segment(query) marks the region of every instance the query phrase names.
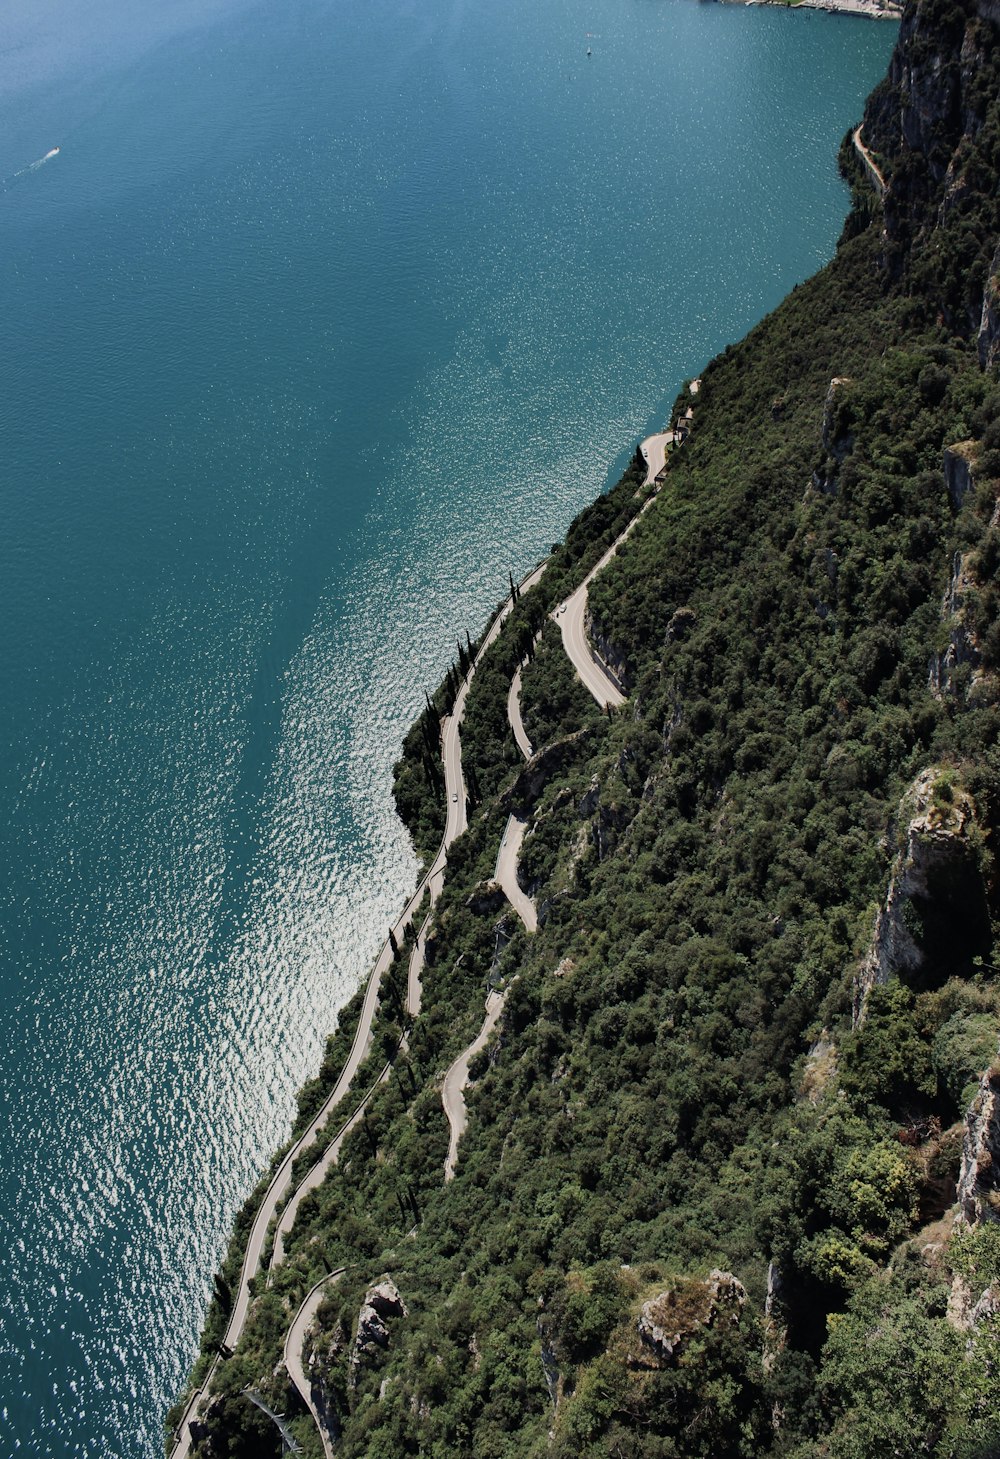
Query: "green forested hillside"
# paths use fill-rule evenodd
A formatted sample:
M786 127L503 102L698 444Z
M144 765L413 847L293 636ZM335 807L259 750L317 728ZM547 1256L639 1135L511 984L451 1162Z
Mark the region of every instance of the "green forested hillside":
M485 658L471 689L462 745L476 814L449 854L447 881L429 933L421 1017L329 1179L303 1202L284 1264L260 1296L241 1350L220 1368L201 1444L203 1455L277 1454L276 1428L240 1396L249 1384L289 1414L307 1452L322 1452L278 1361L290 1316L324 1270L347 1267L321 1305L313 1373L343 1456L811 1456L1000 1454L1000 1115L1000 1010L993 841L1000 808L1000 389L993 360L992 270L999 240L1000 32L985 1L927 0L908 7L890 76L870 102L863 135L889 183L883 206L848 138L841 157L856 199L836 260L709 366L676 408L694 414L657 498L590 591L591 633L626 667L627 704L603 716L576 681L548 617L642 504L640 465L581 519ZM496 1039L471 1067L470 1120L453 1182L442 1180L449 1135L439 1096L443 1072L480 1027L486 984L509 988ZM409 738L398 793L422 851L433 852L442 824L432 713ZM530 937L489 880L510 809L529 821L520 875L539 907L540 929ZM405 1306L380 1344L355 1361L358 1314L367 1290L388 1276ZM505 722L509 676L528 653L521 706L534 749L550 748L545 774L527 775ZM383 1013L379 1059L398 1039L404 950Z

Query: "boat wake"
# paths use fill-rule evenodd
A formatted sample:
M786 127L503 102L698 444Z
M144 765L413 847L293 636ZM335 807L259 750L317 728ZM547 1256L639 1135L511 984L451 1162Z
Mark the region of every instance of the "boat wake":
M45 153L44 158L39 158L37 162L29 162L27 167L20 169L20 172L15 172L15 177L18 178L25 172L38 172L38 168L44 168L45 164L58 156L58 147L53 147L53 151Z
M17 180L36 172L50 160L58 155L61 149L55 146L43 156L17 171L4 181L0 187L4 192Z

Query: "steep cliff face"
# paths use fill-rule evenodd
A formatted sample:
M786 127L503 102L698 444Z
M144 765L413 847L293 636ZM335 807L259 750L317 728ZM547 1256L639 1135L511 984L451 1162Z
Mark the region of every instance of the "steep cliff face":
M933 0L922 5L908 5L887 79L869 101L864 120L864 141L878 158L888 180L884 201L884 263L892 276L909 290L919 288L953 328L967 334L979 332L982 362L993 363L997 340L997 312L993 286L1000 221L994 186L1000 145L997 44L1000 7L992 0Z
M974 956L989 952L991 933L985 888L978 867L974 809L969 797L941 768L931 768L919 776L906 795L900 812L907 818L906 842L894 868L884 906L877 915L872 944L861 969L855 988L855 1023L862 1020L869 989L898 975L914 986L934 986L954 974L961 974Z
M976 1098L967 1115L961 1167L958 1183L958 1197L961 1219L971 1226L983 1221L1000 1221L1000 1058L982 1076Z

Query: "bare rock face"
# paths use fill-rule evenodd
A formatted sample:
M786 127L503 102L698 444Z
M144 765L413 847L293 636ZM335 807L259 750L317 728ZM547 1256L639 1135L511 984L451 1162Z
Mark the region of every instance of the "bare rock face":
M999 0L978 0L961 8L926 4L906 5L886 84L875 90L866 107L864 125L865 143L882 158L888 176L883 211L883 265L896 277L904 271L914 242L927 238L977 180L968 170L971 147L981 130L990 96L980 79L995 42L1000 10ZM984 268L980 266L978 278L969 277L970 289L943 295L941 302L950 323L964 334L980 333L982 355L988 358L994 341L996 307ZM986 301L975 297L985 285Z
M732 1273L713 1269L706 1281L683 1280L643 1304L637 1326L641 1342L656 1366L677 1361L686 1342L700 1331L727 1323L737 1326L748 1299L745 1288Z
M1000 1222L1000 1059L983 1074L977 1096L967 1114L957 1195L962 1217L968 1225L973 1226L985 1221Z
M688 606L680 606L673 614L668 624L666 635L668 642L681 641L687 637L697 622L697 616L694 610Z
M602 625L595 620L589 610L586 616L586 630L595 656L622 693L627 693L627 667L624 657L604 632Z
M596 810L600 802L600 779L595 775L591 780L589 787L578 803L577 812L579 818L585 820L590 818Z
M491 881L478 884L466 900L466 907L476 915L494 915L506 906L506 898L502 889L495 882Z
M969 697L975 698L975 671L981 662L978 645L967 620L966 606L973 583L970 566L971 554L955 553L950 581L942 605L942 619L948 630L949 640L944 650L933 655L929 665L929 688L939 698L956 692L955 676L960 666L967 663L973 667L973 679L968 688Z
M984 290L981 318L977 340L978 354L981 368L991 369L1000 358L1000 247L992 259Z
M870 989L897 974L912 983L940 981L976 953L988 950L989 918L984 888L972 836L975 820L971 798L939 767L931 767L916 778L903 800L900 813L907 818L906 844L892 871L885 903L877 914L872 943L854 982L854 1026L862 1022Z
M975 1098L966 1116L961 1163L957 1189L958 1210L955 1219L956 1230L978 1228L983 1222L1000 1222L1000 1053L991 1068L984 1072ZM953 1278L946 1314L948 1322L959 1331L972 1332L988 1319L1000 1314L1000 1283L994 1282L980 1292L975 1291L963 1275L956 1272Z
M834 377L830 382L824 405L822 428L822 440L825 451L839 463L853 450L854 442L853 437L844 424L842 406L846 390L852 382L849 377Z
M571 734L559 739L535 753L529 762L522 769L513 785L500 799L505 809L526 817L553 775L558 773L584 751L592 734L588 726Z
M407 1309L398 1290L391 1281L386 1280L368 1290L359 1314L357 1333L349 1366L349 1387L355 1389L362 1370L379 1350L389 1348L390 1334L386 1319L407 1316Z
M977 447L974 441L970 440L956 443L944 450L943 457L943 474L951 503L956 512L960 509L967 494L975 485L973 472Z

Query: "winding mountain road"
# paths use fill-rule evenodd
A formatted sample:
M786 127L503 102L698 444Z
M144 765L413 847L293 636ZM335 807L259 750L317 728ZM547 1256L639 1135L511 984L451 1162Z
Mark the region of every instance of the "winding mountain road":
M560 628L564 647L581 681L602 708L622 706L626 699L621 684L610 668L596 653L590 643L586 629L588 594L590 584L616 554L655 499L655 495L650 497L578 587L551 616ZM647 438L641 444L640 449L647 463L647 476L643 486L653 485L662 468L654 474L661 448L665 454L667 444L674 439L674 432L663 432Z
M347 1268L341 1267L321 1279L308 1293L287 1332L284 1347L284 1359L286 1368L292 1381L307 1407L317 1427L323 1446L325 1459L334 1459L334 1453L326 1425L313 1400L311 1383L302 1363L302 1357L305 1341L328 1287L338 1281Z
M491 990L487 997L484 1022L477 1037L458 1057L447 1071L442 1090L442 1102L450 1127L450 1142L444 1170L445 1183L454 1179L459 1142L467 1127L468 1119L464 1091L468 1083L470 1063L486 1044L501 1014L508 990L501 994Z
M332 1167L337 1163L341 1147L347 1137L363 1117L368 1104L376 1091L390 1077L395 1061L395 1056L386 1062L375 1081L369 1088L361 1101L339 1128L323 1153L298 1184L293 1195L282 1211L275 1233L272 1255L269 1266L272 1270L283 1263L285 1256L285 1242L292 1229L302 1200L312 1191L322 1184Z
M460 732L468 691L481 658L494 643L514 605L513 595L494 617L442 726L442 754L446 799L446 825L439 851L385 941L370 975L355 1036L341 1076L304 1133L287 1152L269 1184L250 1230L230 1319L219 1351L224 1355L235 1349L243 1332L252 1299L251 1284L259 1270L270 1224L291 1186L293 1165L302 1151L312 1144L351 1084L370 1047L382 976L394 960L393 942L399 944L426 890L433 906L442 888L448 848L467 828L467 799L462 769ZM600 704L624 704L624 695L608 669L594 658L584 628L588 585L620 547L652 500L652 496L575 592L555 614L566 650L585 684ZM454 1176L459 1141L468 1124L464 1095L470 1062L485 1045L501 1014L506 995L492 991L487 995L485 1020L477 1037L448 1069L441 1096L452 1133L444 1175L447 1182ZM391 1059L298 1188L283 1212L272 1253L272 1267L283 1261L285 1240L303 1196L318 1185L335 1161L345 1137L358 1121L375 1089L391 1073ZM498 856L497 878L530 932L538 926L534 905L517 886L516 865L526 824L511 818ZM316 1309L304 1314L329 1277L312 1290L290 1327L285 1344L286 1366L318 1425L328 1455L328 1440L311 1400L301 1361L302 1343ZM176 1434L171 1459L187 1459L192 1444L191 1423L199 1412L220 1359L217 1355L202 1386L190 1395ZM407 1008L412 1017L420 1010L420 983L428 918L421 927L408 969ZM519 747L529 759L532 751L519 716L520 670L508 695L508 715ZM662 469L668 432L642 442L649 485ZM518 585L523 593L540 580L547 564L543 561Z
M873 156L862 141L863 124L857 127L853 134L853 145L861 158L870 179L880 197L884 197L886 186L885 178L874 160Z
M564 648L585 688L591 693L601 708L621 706L625 701L625 696L609 668L595 657L586 632L586 618L589 582L615 553L618 546L616 542L592 573L556 612L555 618L561 632Z
M509 903L517 913L529 933L535 933L538 925L536 908L533 902L521 888L517 878L517 871L522 843L527 830L527 823L512 814L509 818L502 837L495 868L494 879L501 887Z
M376 1090L389 1076L394 1066L394 1058L386 1063L379 1076L349 1118L340 1128L319 1159L302 1180L282 1211L276 1230L270 1265L271 1270L283 1263L285 1254L285 1243L294 1225L301 1202L308 1193L320 1186L339 1159L339 1153L345 1139L363 1116L364 1110ZM410 1020L418 1017L422 993L422 975L426 953L426 938L431 918L429 913L421 926L409 960L408 971L406 1009ZM405 1035L399 1048L406 1048Z
M422 998L422 974L426 953L426 937L430 919L428 915L421 927L411 954L408 970L407 997L407 1016L414 1021L419 1014Z
M533 754L533 748L525 730L520 709L521 677L522 671L519 666L511 680L507 703L507 715L517 746L525 758L530 760Z
M642 488L653 486L665 467L667 448L674 443L675 435L672 430L652 434L640 443L640 450L647 467L647 473Z
M335 1086L304 1133L287 1152L271 1180L251 1226L230 1317L221 1346L222 1352L234 1350L244 1330L252 1298L251 1283L259 1271L271 1221L291 1187L293 1165L302 1151L311 1145L348 1089L369 1050L382 977L394 958L392 940L400 941L427 889L434 903L441 890L449 845L467 829L467 801L461 762L460 728L469 687L480 660L499 634L514 605L514 598L507 600L495 616L442 727L442 752L446 797L446 827L437 855L403 910L381 950L370 975L356 1033L348 1058ZM182 1414L170 1459L187 1459L192 1442L190 1424L198 1414L218 1364L216 1356L203 1385L192 1393ZM548 563L544 560L519 584L519 591L526 591L540 579ZM342 1128L336 1137L342 1142L348 1129ZM351 1119L361 1114L361 1105Z

